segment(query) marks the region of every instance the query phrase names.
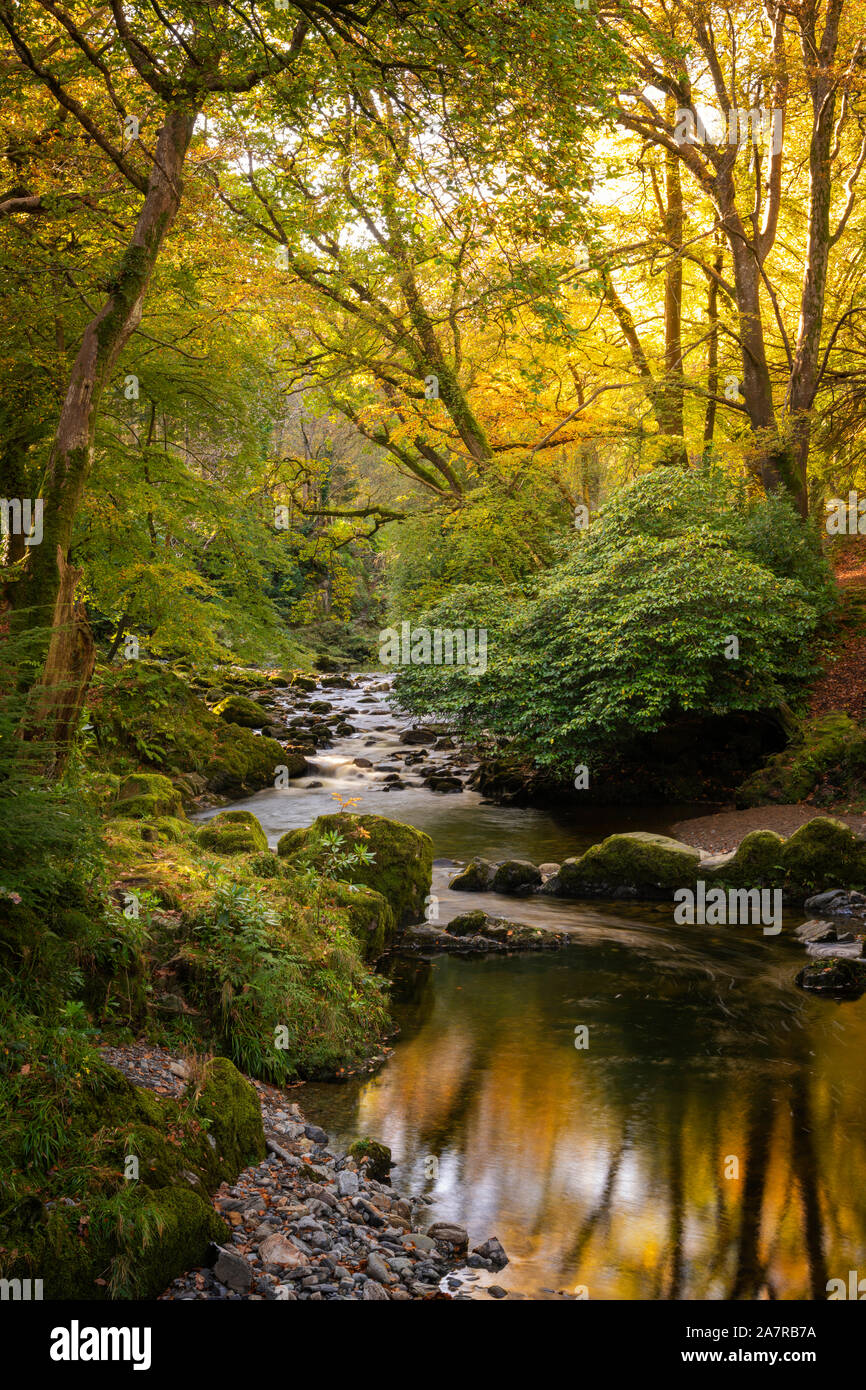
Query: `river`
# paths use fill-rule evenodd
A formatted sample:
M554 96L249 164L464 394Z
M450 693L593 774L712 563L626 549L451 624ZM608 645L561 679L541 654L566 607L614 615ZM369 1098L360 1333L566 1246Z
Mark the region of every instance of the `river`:
M607 1299L826 1298L827 1280L866 1270L866 1125L862 1077L866 1043L866 1000L839 1004L804 995L792 986L804 952L787 930L803 918L789 915L782 935L764 937L757 928L678 927L667 905L586 903L453 893L447 885L456 865L474 856L559 861L618 829L668 830L673 822L707 807L627 807L561 812L487 805L476 792L434 793L395 756L412 721L391 710L381 676L364 676L356 689L319 691L356 729L311 760L311 775L236 803L258 815L273 845L281 834L337 807L332 794L362 799L355 809L407 822L431 834L435 855L433 894L440 925L468 907L555 926L574 937L566 950L530 956L414 959L397 956L388 965L399 1032L386 1065L338 1084L308 1084L301 1095L304 1108L341 1146L366 1133L392 1147L395 1186L432 1197L431 1218L465 1224L474 1243L495 1233L511 1258L508 1267L478 1284L497 1282L514 1297ZM424 768L457 764L459 751L441 750L422 760ZM382 780L396 769L406 788L386 791Z

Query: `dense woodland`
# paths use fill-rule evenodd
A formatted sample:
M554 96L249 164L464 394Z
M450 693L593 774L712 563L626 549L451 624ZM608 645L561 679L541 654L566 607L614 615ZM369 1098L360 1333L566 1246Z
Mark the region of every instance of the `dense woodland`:
M382 633L410 628L486 635L484 664L398 658L395 689L402 710L448 729L482 760L482 791L518 802L645 799L866 810L860 488L866 497L866 40L858 0L491 0L272 0L243 4L182 0L0 0L0 490L3 510L0 594L0 914L2 1273L33 1271L51 1242L67 1256L53 1296L154 1296L214 1238L210 1210L177 1216L166 1175L134 1190L116 1174L135 1125L156 1154L162 1117L137 1112L94 1049L101 1039L142 1036L230 1059L245 1075L276 1083L337 1072L375 1051L388 1027L388 992L374 963L425 898L424 864L405 890L382 884L428 837L400 824L392 837L342 804L329 826L272 854L254 816L193 833L189 813L297 777L317 738L249 711L255 692L310 691L322 674L387 669ZM196 1099L180 1109L185 1161L211 1190L251 1160L255 1137L215 1164L200 1132L201 1097L236 1083L202 1065ZM90 1265L52 1202L68 1192L87 1207L95 1254ZM159 1012L160 982L183 956L188 1012ZM163 1265L140 1257L152 1234L184 1228ZM275 1053L270 1036L287 1019L292 1040Z

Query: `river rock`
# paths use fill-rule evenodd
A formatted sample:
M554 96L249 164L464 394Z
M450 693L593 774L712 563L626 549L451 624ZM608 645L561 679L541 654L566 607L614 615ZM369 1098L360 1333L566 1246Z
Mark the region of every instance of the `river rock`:
M265 1266L273 1265L282 1268L296 1268L304 1264L306 1260L298 1247L281 1234L275 1233L264 1240L259 1248L259 1255Z
M834 959L824 963L818 961L808 964L797 974L795 982L800 988L810 992L837 998L859 998L866 990L866 962Z
M852 915L866 918L866 897L863 893L837 888L816 895L806 900L805 905L807 910L839 916L847 916Z
M252 1285L252 1272L248 1263L235 1251L219 1246L218 1251L218 1256L213 1268L214 1277L221 1283L239 1293L247 1293Z
M797 939L809 943L831 942L838 940L836 924L823 920L813 919L802 924L795 929L794 934ZM845 933L850 938L850 934Z
M362 1298L365 1301L388 1300L389 1295L381 1284L372 1279L368 1279L363 1289Z
M508 1264L509 1260L498 1238L491 1237L486 1241L473 1249L473 1253L489 1263L491 1268L498 1270Z
M431 791L441 793L451 793L463 791L462 783L457 777L435 774L424 777L424 785L428 787Z
M443 1243L459 1251L468 1249L468 1232L462 1227L454 1223L438 1222L429 1227L426 1234L438 1243Z
M449 882L449 888L460 891L475 892L480 892L487 889L494 875L495 867L492 863L479 857L475 857L472 861L456 874Z
M367 1272L369 1277L381 1284L390 1284L396 1282L396 1277L390 1270L382 1257L374 1251L369 1254L367 1262Z
M515 894L528 891L542 882L541 875L537 866L530 861L507 860L497 866L490 884L490 891L506 894Z
M359 1187L359 1178L357 1173L350 1169L344 1169L337 1174L336 1180L338 1193L340 1197L354 1196L358 1191Z
M807 944L807 954L811 957L819 959L857 959L863 956L863 942L850 937L846 940L840 939L834 941L819 943L813 942Z

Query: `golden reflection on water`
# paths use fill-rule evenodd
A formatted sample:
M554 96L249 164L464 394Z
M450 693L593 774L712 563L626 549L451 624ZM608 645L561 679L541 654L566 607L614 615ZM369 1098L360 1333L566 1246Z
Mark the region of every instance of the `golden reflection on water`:
M318 1088L309 1112L321 1117L320 1095L332 1092L331 1131L337 1138L369 1133L389 1144L398 1163L394 1185L434 1196L433 1217L465 1223L474 1243L496 1233L511 1259L494 1281L527 1295L585 1287L591 1299L825 1298L827 1279L866 1269L866 1138L862 1080L866 1041L866 1000L842 1005L808 998L790 986L803 952L781 941L681 938L675 959L665 933L652 926L641 951L600 934L557 956L439 961L414 981L414 1000L393 1058L379 1075L350 1089ZM574 1048L574 1029L589 1026L589 1049Z

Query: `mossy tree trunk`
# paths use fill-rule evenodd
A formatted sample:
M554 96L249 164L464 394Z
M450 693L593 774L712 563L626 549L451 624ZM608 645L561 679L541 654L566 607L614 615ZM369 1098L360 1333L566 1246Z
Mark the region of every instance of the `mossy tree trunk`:
M37 736L57 746L56 766L61 767L92 670L92 646L82 605L75 602L74 576L69 560L73 529L92 466L95 429L100 401L122 350L138 324L159 253L181 203L183 165L193 131L196 110L186 101L167 108L136 227L109 287L109 293L99 312L87 324L72 368L46 470L42 544L31 547L22 573L8 593L18 627L46 629L44 669L27 721L27 736Z

